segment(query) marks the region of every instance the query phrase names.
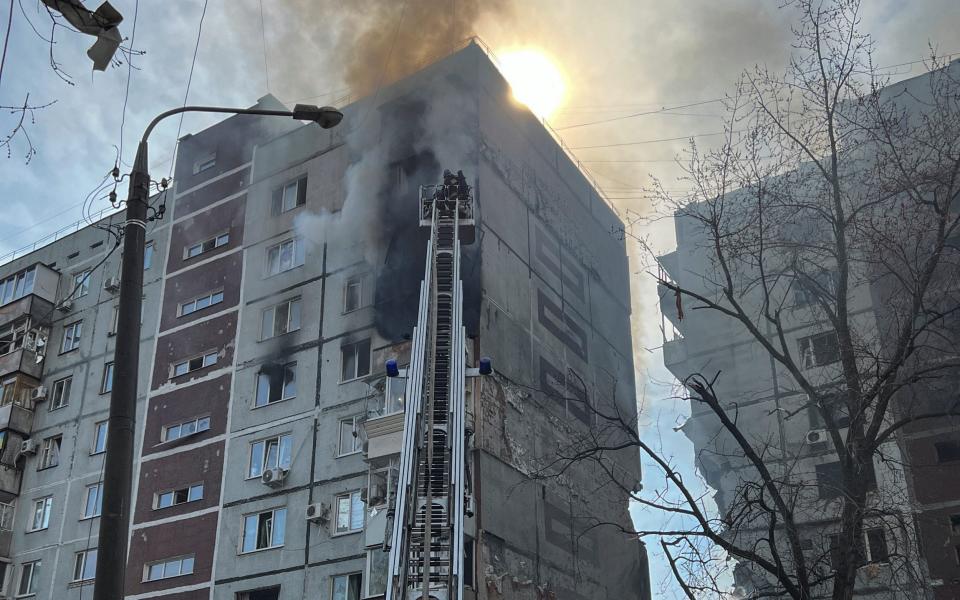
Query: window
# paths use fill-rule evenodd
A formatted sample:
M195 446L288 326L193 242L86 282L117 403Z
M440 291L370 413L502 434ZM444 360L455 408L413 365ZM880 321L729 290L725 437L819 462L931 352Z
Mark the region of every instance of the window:
M61 348L61 353L69 352L78 349L80 345L80 338L82 330L82 321L77 321L64 326L63 338Z
M107 443L108 425L108 421L100 421L95 424L94 439L93 448L91 454L97 454L105 452Z
M52 392L50 403L50 411L55 410L68 405L69 401L70 392L72 384L72 376L68 376L68 377L60 379L54 382Z
M950 522L950 527L952 535L960 535L960 514L954 514L949 516Z
M24 270L0 281L0 304L6 304L32 293L36 272L35 266L32 266Z
M802 368L812 368L827 365L839 361L839 349L837 337L835 331L831 331L800 338L798 341Z
M38 560L22 564L19 583L17 590L17 596L27 596L36 594L39 587L38 583L41 566L42 561Z
M144 255L143 266L144 270L150 269L152 265L153 256L154 252L154 242L148 242L144 247Z
M820 464L815 467L820 499L830 499L840 497L842 493L843 477L841 464L838 462ZM876 481L875 474L872 462L867 467L868 470L865 475L867 482L867 489L876 489Z
M289 433L271 438L252 442L248 471L248 478L260 477L265 469L278 468L289 469L291 463L292 437Z
M389 552L385 552L381 547L376 547L367 550L367 566L364 578L366 585L366 589L364 598L368 598L378 596L383 597L386 591L389 568Z
M880 528L865 528L862 533L862 537L856 543L856 559L858 567L868 564L889 562L889 553L884 530ZM831 555L831 563L834 568L838 567L840 555L839 534L831 534L829 538Z
M261 326L261 341L291 332L300 329L301 298L297 297L274 306L268 307L262 311Z
M362 578L360 573L345 575L338 575L333 577L332 588L332 600L360 600L361 596L361 586Z
M354 416L339 420L339 433L338 456L343 456L359 452L362 448L362 443L359 436L356 434L358 417Z
M942 463L960 461L960 441L956 440L949 441L936 442L934 445L937 457L937 462Z
M23 345L29 331L30 322L29 318L23 318L0 327L0 355L5 355L20 349Z
M199 243L184 248L184 259L188 259L210 251L214 249L225 245L229 243L229 231Z
M219 352L211 352L174 364L172 368L172 377L176 377L184 375L190 372L211 366L217 363L219 356Z
M117 332L119 312L119 305L115 305L112 310L112 317L110 327L107 333L108 336L115 336ZM142 299L140 315L140 323L142 326L146 305L146 296L143 296Z
M255 408L295 397L297 392L296 385L296 361L282 365L273 363L263 365L257 375Z
M297 180L288 183L274 190L272 196L272 211L274 215L278 215L304 205L306 201L306 189L307 177L303 176Z
M838 273L834 270L830 269L800 276L795 279L792 287L794 295L794 303L795 307L815 305L819 299L828 300L836 295Z
M38 499L33 502L33 506L32 519L29 531L36 531L43 530L48 528L52 506L53 497L49 496L44 498Z
M105 394L112 391L114 372L114 362L109 362L104 364L104 367L101 384L101 394Z
M74 582L93 580L95 577L98 550L96 549L77 552L75 555L75 561L73 577Z
M164 426L161 432L161 442L167 442L186 437L205 431L209 430L210 424L210 417L206 416L171 425Z
M346 313L359 309L363 306L363 277L352 277L345 282L344 289L344 301L343 312Z
M73 298L78 298L86 295L89 291L90 284L89 279L91 272L90 270L86 270L74 275L73 282L73 287L71 290Z
M363 529L364 521L364 505L362 501L360 490L347 493L336 496L336 509L335 534L344 534L359 531Z
M180 316L184 316L192 313L223 302L223 290L219 290L181 304L180 307Z
M243 534L240 552L244 553L283 546L284 540L286 512L286 508L279 508L268 511L244 516Z
M252 590L236 593L236 600L279 600L280 595L280 586L277 586L269 588Z
M40 470L55 467L59 464L59 458L62 439L62 435L49 437L44 439L41 447L40 458L37 469Z
M304 245L302 240L298 239L291 239L272 246L267 249L267 275L273 275L290 270L304 264Z
M204 492L204 483L200 483L173 490L170 490L155 494L154 503L154 509L161 509L190 502L201 500Z
M366 339L358 342L342 346L341 351L341 382L345 382L370 374L370 340Z
M99 517L101 513L102 501L102 483L98 483L86 486L85 504L83 514L83 518L88 518Z
M840 394L826 396L823 402L823 409L827 411L831 416L836 427L840 429L849 427L850 419L845 401L845 397ZM810 422L812 430L827 427L821 414L821 409L815 406L810 406Z
M180 557L148 563L144 566L144 581L153 581L185 575L192 574L194 566L194 555Z
M209 153L204 155L203 155L196 160L193 165L193 176L212 168L216 165L216 153Z

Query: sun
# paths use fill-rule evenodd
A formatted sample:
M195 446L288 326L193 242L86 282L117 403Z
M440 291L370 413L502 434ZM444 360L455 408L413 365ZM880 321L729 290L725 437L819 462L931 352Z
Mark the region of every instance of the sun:
M497 54L501 70L511 87L515 99L526 106L537 116L542 119L549 118L559 107L564 100L566 88L564 78L559 69L546 54L538 50L530 49L523 49Z

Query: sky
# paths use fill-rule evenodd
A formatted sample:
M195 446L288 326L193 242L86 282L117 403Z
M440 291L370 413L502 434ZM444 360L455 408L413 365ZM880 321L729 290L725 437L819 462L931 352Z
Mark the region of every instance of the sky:
M370 85L383 70L385 46L395 67L424 59L423 40L439 29L430 21L452 10L451 40L477 34L498 54L529 47L545 54L560 69L567 91L559 110L548 120L622 213L650 213L644 190L654 176L679 193L685 188L673 159L685 149L686 141L649 142L691 136L706 146L721 127L719 98L730 91L741 71L762 64L780 71L789 60L791 9L774 0L596 0L338 0L168 0L164 2L110 1L126 17L120 28L128 46L144 53L105 72L93 72L85 51L94 39L58 27L52 53L70 84L51 70L50 21L38 0L10 2L14 12L0 84L0 106L22 105L28 93L31 103L57 102L25 119L25 129L10 141L9 158L0 148L0 257L81 221L85 201L113 165L122 146L121 171L127 172L141 131L156 113L183 104L189 80L189 103L248 106L268 92L290 105L296 102L335 104ZM876 41L875 61L895 80L921 74L930 44L942 54L960 53L960 4L954 0L869 0L864 3L862 29ZM634 264L634 333L640 371L638 393L643 431L692 476L692 446L672 428L683 422L686 406L673 397L671 375L662 367L660 323L652 281L639 261ZM151 137L151 171L155 179L169 174L179 123L171 118ZM654 596L668 600L681 597L652 543ZM655 227L633 233L649 236L657 253L671 250L673 225L664 220ZM187 115L180 133L196 131L218 120L215 116ZM0 112L0 139L15 127L19 115ZM637 509L632 512L639 526L655 524L655 517ZM90 213L111 208L107 199L93 195ZM646 466L646 487L658 485L655 468ZM686 108L627 118L635 113L691 104ZM0 35L7 20L7 7L0 7ZM37 153L25 162L30 142Z

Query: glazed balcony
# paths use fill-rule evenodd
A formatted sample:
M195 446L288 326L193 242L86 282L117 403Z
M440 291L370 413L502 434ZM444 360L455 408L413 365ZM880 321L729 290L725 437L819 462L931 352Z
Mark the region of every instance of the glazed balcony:
M367 441L367 459L371 460L399 453L402 445L403 438L406 377L388 377L373 387L379 391L368 403L366 420L362 425Z

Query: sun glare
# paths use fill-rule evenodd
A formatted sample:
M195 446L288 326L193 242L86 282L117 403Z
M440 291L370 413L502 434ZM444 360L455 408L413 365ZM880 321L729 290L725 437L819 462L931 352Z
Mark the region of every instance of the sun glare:
M542 119L549 118L563 101L565 94L565 82L560 70L545 54L537 50L525 49L498 54L499 62L504 76L510 84L515 99L529 108L535 115Z

